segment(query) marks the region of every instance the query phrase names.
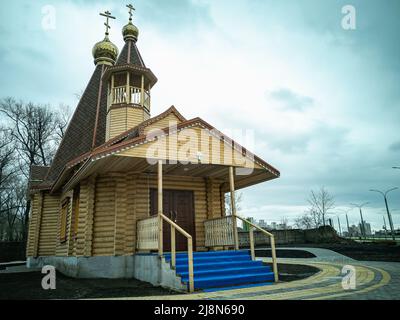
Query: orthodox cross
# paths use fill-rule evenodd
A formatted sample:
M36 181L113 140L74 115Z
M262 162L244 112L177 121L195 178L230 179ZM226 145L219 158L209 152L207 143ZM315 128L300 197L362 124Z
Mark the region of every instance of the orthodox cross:
M106 33L105 33L107 37L109 34L109 29L111 29L110 25L109 24L109 19L114 19L116 18L110 15L112 14L108 11L103 12L105 13L100 13L100 15L106 17L106 22L104 24L106 27Z
M135 9L132 4L130 4L126 6L129 10L129 17L130 15L129 21L132 21L133 12L131 11L135 11Z

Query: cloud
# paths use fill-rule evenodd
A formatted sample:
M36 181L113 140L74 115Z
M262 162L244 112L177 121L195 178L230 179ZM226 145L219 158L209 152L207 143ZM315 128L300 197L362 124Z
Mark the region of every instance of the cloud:
M381 224L382 199L367 191L372 188L384 188L399 185L400 171L391 169L393 165L398 165L400 102L400 65L399 18L399 0L388 0L383 7L380 0L353 0L358 14L358 28L353 32L344 31L340 26L342 1L330 0L277 1L273 0L175 0L171 1L147 0L138 2L134 20L140 31L138 46L147 66L151 68L159 80L152 93L152 116L160 113L173 104L188 118L199 116L223 131L230 129L252 130L256 137L254 152L281 171L281 178L243 190L243 215L266 216L267 220L278 221L285 215L292 217L302 213L310 190L325 185L336 197L337 203L344 206L351 202L371 201L371 208L366 208L365 219L378 229ZM76 106L74 94L84 89L94 69L91 49L104 35L103 19L97 13L109 9L117 18L112 24L110 39L121 49L123 45L121 30L127 20L126 1L67 0L54 2L57 12L57 29L51 32L41 30L41 6L49 2L21 0L8 3L7 10L0 11L0 55L2 74L0 97L8 96L57 105L61 102ZM394 209L400 209L400 197L393 195L389 206ZM350 223L355 223L359 217L356 211L350 213ZM381 141L394 142L389 147ZM18 19L22 11L25 18Z
M399 141L397 142L396 142L392 144L389 146L389 150L392 151L396 152L400 151L400 141Z
M283 108L287 110L291 110L302 111L314 105L314 99L310 97L297 94L287 88L284 88L268 93L268 97L277 101L282 104Z

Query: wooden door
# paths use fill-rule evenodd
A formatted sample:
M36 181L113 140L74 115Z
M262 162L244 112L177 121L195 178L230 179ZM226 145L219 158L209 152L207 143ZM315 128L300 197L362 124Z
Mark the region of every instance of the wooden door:
M165 215L176 223L193 237L193 244L195 249L195 223L194 200L194 195L193 191L167 190L163 190L163 210ZM168 252L171 251L171 238L170 225L164 221L163 229L164 239L163 243L164 247L164 252ZM158 213L157 189L150 189L150 212L152 216ZM187 238L182 235L178 232L176 232L176 241L177 251L187 251Z

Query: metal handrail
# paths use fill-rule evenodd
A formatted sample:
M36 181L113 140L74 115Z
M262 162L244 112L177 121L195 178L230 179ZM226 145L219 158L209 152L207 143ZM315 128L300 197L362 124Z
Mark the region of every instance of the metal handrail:
M272 258L274 276L275 282L279 282L279 276L278 272L277 261L275 243L275 239L273 234L269 232L249 221L237 215L234 216L251 226L250 231L249 229L250 237L250 243L252 259L254 260L255 258L254 234L254 230L252 229L256 229L269 237L270 237L271 246Z
M181 234L187 238L188 251L188 255L189 287L189 291L190 293L194 292L194 278L193 255L193 241L192 236L183 229L169 218L163 214L158 215L171 226L171 260L172 268L175 269L176 267L176 251L175 230L179 231ZM162 220L161 222L162 225Z

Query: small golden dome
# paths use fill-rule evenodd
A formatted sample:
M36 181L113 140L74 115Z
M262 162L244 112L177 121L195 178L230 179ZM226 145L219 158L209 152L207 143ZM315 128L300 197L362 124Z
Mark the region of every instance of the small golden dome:
M101 64L114 65L118 56L119 52L118 48L109 40L108 36L106 36L103 41L96 43L92 51L95 62L96 65Z
M135 42L138 40L139 32L138 28L130 22L123 28L122 34L125 41L131 40Z

